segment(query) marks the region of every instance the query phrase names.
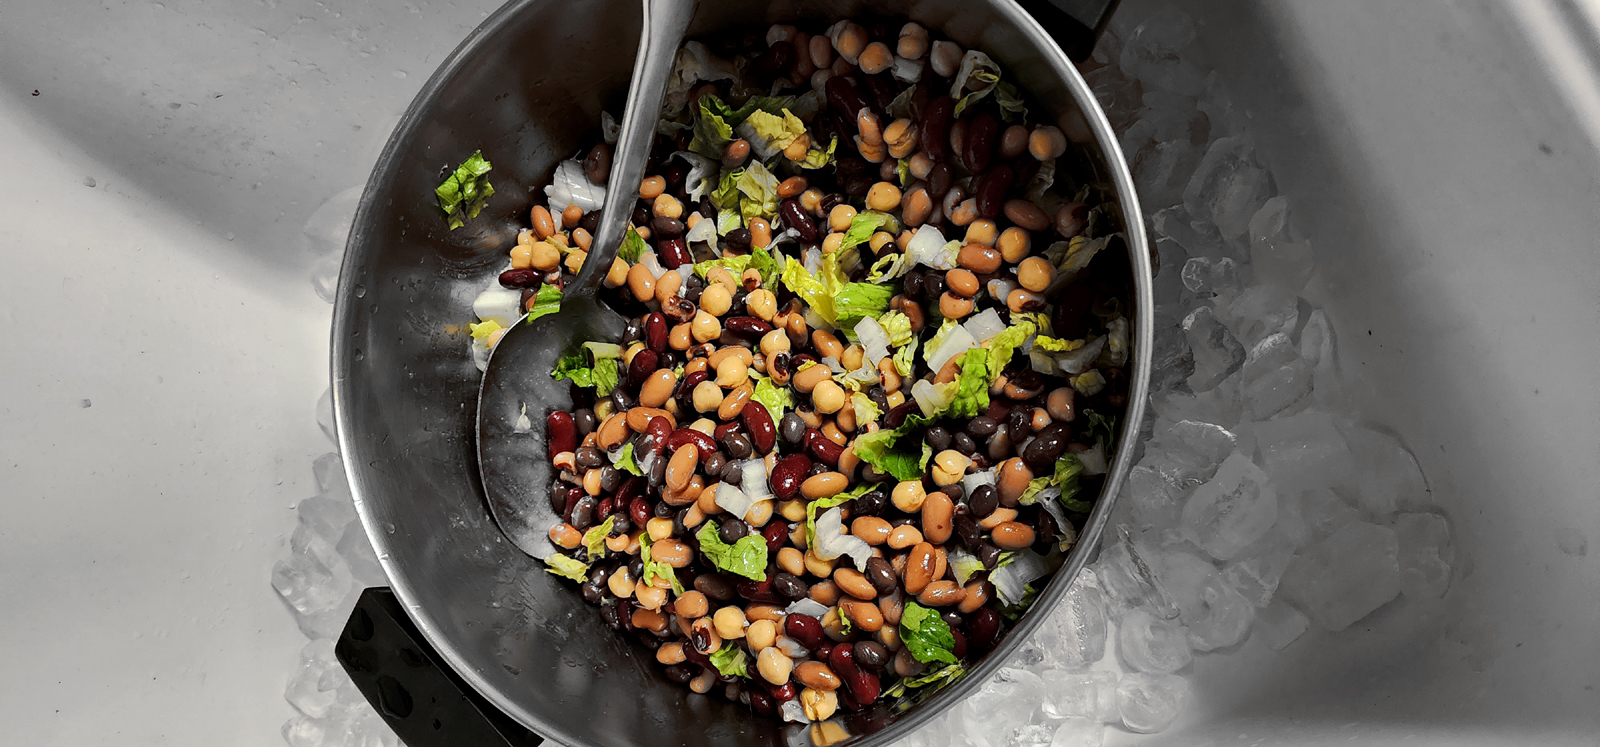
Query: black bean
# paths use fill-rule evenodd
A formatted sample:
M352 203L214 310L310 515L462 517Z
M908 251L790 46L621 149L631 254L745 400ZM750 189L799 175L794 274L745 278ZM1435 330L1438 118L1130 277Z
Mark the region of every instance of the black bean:
M988 516L998 508L998 492L991 485L981 485L974 490L968 500L968 504L971 514L980 519Z
M583 470L594 469L606 464L606 459L599 449L592 446L582 446L577 451L575 455L575 460L578 467Z
M1006 428L1014 443L1020 442L1032 434L1031 413L1026 407L1018 407L1012 411L1006 420Z
M999 423L992 419L985 416L980 416L969 421L965 428L965 432L975 438L986 438L992 435L999 427Z
M603 605L601 608L601 613L603 620L607 626L615 630L621 630L625 628L626 623L623 619L619 609L619 605ZM685 678L684 682L688 682Z
M685 227L681 220L664 216L655 216L652 220L651 226L654 233L666 237L675 237L683 235Z
M951 499L952 503L959 502L963 497L964 493L962 484L958 483L938 488L939 492L943 492Z
M669 518L673 513L673 507L663 502L656 502L652 508L652 515L656 518Z
M832 468L828 465L820 462L816 462L809 467L806 473L807 478L811 477L832 471Z
M739 487L742 484L743 472L738 462L730 461L723 465L722 470L718 474L723 482L735 487Z
M902 292L908 299L915 300L919 300L924 296L923 287L923 282L925 275L920 269L913 269L908 271L902 278L903 288Z
M598 501L592 496L583 496L574 507L569 522L574 528L581 532L593 526L595 522L595 509Z
M736 460L749 458L753 452L753 445L748 437L739 433L734 433L725 438L723 445L731 458Z
M637 580L643 578L644 566L642 557L635 556L630 559L628 566L628 572L631 578Z
M730 546L749 534L751 528L742 520L735 517L728 517L721 522L718 529L720 538Z
M889 498L887 489L879 488L862 495L853 500L854 507L850 514L857 516L876 516L882 513L888 503Z
M735 598L736 592L733 585L719 575L707 573L696 577L693 586L704 595L718 601L729 601Z
M727 458L719 451L712 454L702 461L702 467L704 472L708 475L718 475L727 463Z
M625 388L619 387L612 391L609 397L613 407L614 412L624 412L633 407L636 403L631 395L627 392Z
M878 469L869 463L863 463L861 466L861 475L863 480L872 483L878 483L888 481L894 479L893 475Z
M889 662L889 654L887 648L882 644L875 641L860 641L854 644L854 659L857 664L870 670L880 670Z
M780 420L779 431L780 436L787 444L798 445L803 441L805 432L807 428L805 421L795 413L791 412L784 415Z
M593 235L598 227L598 223L601 211L599 210L594 210L586 213L579 222L579 226Z
M917 411L918 405L914 400L909 400L888 411L885 416L885 426L889 428L897 428L901 426L905 420L913 411Z
M957 538L962 546L970 549L982 542L982 530L973 515L962 513L955 516L953 522L953 528Z
M890 594L897 588L898 579L891 564L885 559L878 557L870 557L867 563L865 574L866 578L880 594Z
M992 570L997 564L1002 551L995 545L985 542L980 542L973 550L974 555L978 558L985 568Z
M1051 467L1059 456L1066 448L1070 439L1070 427L1064 423L1052 423L1041 431L1029 442L1022 455L1023 459L1036 474L1042 474Z
M936 454L950 448L952 441L952 437L949 431L942 426L935 425L927 428L924 439Z
M601 488L604 493L614 493L620 486L627 473L612 466L608 465L601 469Z
M954 434L952 438L952 448L969 457L977 453L977 445L970 435L963 432L959 432Z
M723 240L728 248L738 251L745 251L749 249L751 245L752 237L750 231L745 228L737 228L723 236Z
M779 572L774 578L774 589L785 598L793 600L805 597L809 591L807 585L794 575L784 572Z
M581 408L573 413L574 421L577 431L580 436L585 436L594 431L598 426L597 419L592 409L587 408Z
M947 285L942 274L927 274L922 281L924 296L930 300L939 298L947 289Z
M606 588L603 584L585 583L580 586L580 591L581 595L585 601L591 604L598 604L605 598Z
M651 216L649 210L642 205L637 205L632 212L630 217L634 225L642 226L647 225ZM595 215L601 211L593 211Z
M675 684L684 685L690 682L698 674L697 670L699 666L686 662L680 662L680 663L668 666L665 670L665 674L668 679Z
M1002 427L995 432L989 439L987 443L987 453L990 459L997 462L1008 458L1011 454L1012 442L1006 429Z

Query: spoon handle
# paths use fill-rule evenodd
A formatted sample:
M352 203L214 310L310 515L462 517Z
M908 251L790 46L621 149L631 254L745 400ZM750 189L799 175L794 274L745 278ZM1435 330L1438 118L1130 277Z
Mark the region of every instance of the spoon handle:
M638 50L607 186L608 192L589 255L568 295L592 296L613 264L632 210L652 144L662 102L677 52L695 10L696 0L643 0L643 26Z

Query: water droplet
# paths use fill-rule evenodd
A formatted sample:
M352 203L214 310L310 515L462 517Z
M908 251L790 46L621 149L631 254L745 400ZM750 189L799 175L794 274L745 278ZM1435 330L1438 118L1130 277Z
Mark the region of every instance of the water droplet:
M234 241L235 237L234 233L230 232L225 234L225 239L228 241Z
M355 288L355 294L357 298L364 298L366 291L364 285L360 285L358 284Z
M354 356L356 361L364 361L364 352L358 349L357 349Z
M393 70L393 76L398 79L403 79L407 77L406 71L402 70Z
M96 186L97 182L93 177L85 176L83 180L84 186L92 188Z
M397 530L396 525L391 522L385 522L384 525L385 531L390 534L394 534Z

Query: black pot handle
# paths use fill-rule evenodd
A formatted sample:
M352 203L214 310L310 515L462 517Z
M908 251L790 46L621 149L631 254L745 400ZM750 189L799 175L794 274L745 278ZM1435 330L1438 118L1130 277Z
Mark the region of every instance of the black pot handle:
M1080 63L1088 59L1100 34L1105 28L1119 0L1018 0L1018 4L1039 22L1072 61Z
M374 709L408 747L538 747L543 740L491 705L449 668L422 636L388 587L374 587L363 590L336 644L335 656Z

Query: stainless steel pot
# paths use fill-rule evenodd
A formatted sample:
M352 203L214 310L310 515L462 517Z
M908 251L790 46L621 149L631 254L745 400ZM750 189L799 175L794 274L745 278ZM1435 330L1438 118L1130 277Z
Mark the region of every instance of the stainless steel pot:
M642 746L806 744L805 730L750 716L749 710L668 684L636 644L604 627L597 612L505 539L487 513L471 437L479 375L468 353L466 330L471 301L504 262L504 253L553 168L596 134L602 105L616 106L626 90L641 17L636 0L559 3L546 0L514 0L484 22L434 74L402 119L371 175L349 238L334 317L332 348L333 392L340 444L359 512L395 591L424 635L457 672L492 703L541 736L570 745ZM1125 424L1141 423L1149 373L1152 311L1149 256L1136 196L1114 135L1084 81L1042 28L1010 0L936 0L862 3L845 1L760 3L702 0L690 37L742 25L879 14L909 17L965 45L987 51L1069 134L1088 169L1119 199L1136 288L1131 393ZM854 745L886 745L971 691L1024 640L1059 599L1092 552L1074 552L1026 618L972 674L917 708L895 715L883 709L842 719ZM496 193L483 215L456 232L447 231L432 192L448 170L479 148L493 162ZM1079 546L1093 551L1130 462L1137 428L1124 428L1106 487Z

